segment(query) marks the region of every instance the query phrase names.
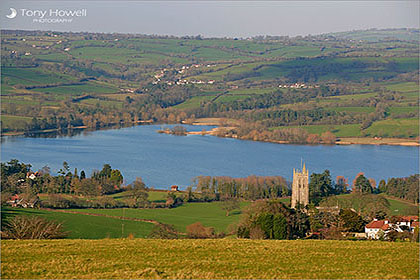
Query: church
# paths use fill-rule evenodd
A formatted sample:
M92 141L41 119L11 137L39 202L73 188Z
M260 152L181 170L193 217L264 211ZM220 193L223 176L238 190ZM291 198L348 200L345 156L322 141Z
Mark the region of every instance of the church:
M304 164L301 173L297 170L293 169L293 177L292 190L291 207L295 208L300 204L302 208L309 204L309 173Z

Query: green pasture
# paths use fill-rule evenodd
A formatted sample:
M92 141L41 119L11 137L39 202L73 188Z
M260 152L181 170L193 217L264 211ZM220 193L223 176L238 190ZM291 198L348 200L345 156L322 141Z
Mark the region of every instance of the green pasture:
M9 115L3 115L3 113L0 117L1 123L3 129L7 128L13 130L17 130L17 129L21 130L25 129L27 123L28 123L33 119L30 117L17 116Z
M373 107L331 107L327 109L329 110L339 112L357 113L370 113L375 111L375 108Z
M410 92L417 92L417 94L419 90L419 86L417 83L413 82L404 82L400 83L395 83L384 86L389 90L390 90L403 93Z
M227 102L238 101L246 99L250 97L250 95L245 95L233 94L235 95L230 94L226 94L219 97L214 101L217 102Z
M409 202L397 199L398 198L393 198L384 194L379 194L382 196L386 198L390 204L390 207L389 207L391 215L418 215L418 206Z
M209 203L187 203L179 207L168 209L166 208L150 209L74 209L74 211L78 211L86 213L96 213L114 216L123 216L135 218L155 220L162 223L173 224L177 230L185 232L187 226L196 222L200 222L205 226L209 226L213 227L218 231L226 231L229 225L239 221L241 212L237 210L233 211L229 216L226 216L226 212L221 208L221 202L213 202ZM241 203L241 207L245 207L248 203Z
M392 137L408 138L417 137L419 134L419 121L416 117L412 119L390 119L378 121L374 122L370 127L365 130L367 135L371 136Z
M272 128L275 129L296 128L300 128L305 130L310 134L316 134L320 135L325 132L329 131L333 133L338 137L355 137L360 136L361 131L360 130L360 124L349 124L347 125L316 125L294 126L287 126Z
M76 79L68 75L63 74L59 74L48 71L35 68L16 68L2 67L2 83L5 83L9 85L22 85L26 86L35 85L51 84L60 83L66 83L75 81Z
M199 107L202 102L206 102L210 101L216 97L218 95L214 94L216 95L209 95L199 96L195 96L178 105L174 106L174 108L181 109L187 109Z
M77 85L61 86L46 88L40 88L32 89L32 91L46 93L50 94L67 95L76 96L91 93L111 93L119 91L116 87L109 85L104 85L96 83L90 82L85 83L87 84Z
M325 199L321 202L321 205L329 206L333 206L337 205L337 200L340 207L345 208L352 208L358 210L363 210L362 208L367 206L372 203L376 203L376 199L380 197L384 197L389 203L388 209L389 211L388 215L418 215L418 206L407 201L403 201L396 198L391 197L384 194L374 195L368 195L362 196L355 194L341 194L343 195L332 196ZM349 178L350 181L354 178Z
M419 107L417 106L394 106L396 107L391 107L389 108L389 112L391 115L391 116L400 114L411 113L415 113L419 112Z
M17 215L35 215L43 217L47 219L54 220L63 224L64 230L68 232L68 238L73 239L91 239L114 238L119 238L128 236L130 233L137 237L147 237L150 233L154 225L151 223L113 218L97 216L89 216L80 214L68 213L34 209L8 208L2 208L2 220L11 218Z

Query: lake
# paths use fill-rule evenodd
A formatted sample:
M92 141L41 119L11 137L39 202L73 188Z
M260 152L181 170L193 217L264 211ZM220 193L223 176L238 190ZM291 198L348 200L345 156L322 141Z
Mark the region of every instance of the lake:
M23 162L32 164L34 171L48 165L54 174L61 168L63 161L68 162L72 171L76 166L79 171L83 170L90 175L93 170L101 170L104 163L109 163L114 168L121 170L127 184L131 183L137 177L142 177L147 186L166 190L172 185L178 185L183 189L192 183L192 178L201 175L243 177L254 174L267 176L280 175L291 181L293 168L300 168L302 159L310 173L315 172L319 173L329 168L334 180L337 175L345 176L351 182L357 173L363 171L368 178L374 178L377 183L382 179L408 176L419 172L419 147L360 145L336 145L332 146L316 145L292 145L258 142L198 135L178 136L157 133L161 125L144 125L139 126L82 133L74 136L44 138L20 137L3 137L1 144L1 158L2 162L15 158ZM188 131L199 131L212 128L208 126L187 126Z

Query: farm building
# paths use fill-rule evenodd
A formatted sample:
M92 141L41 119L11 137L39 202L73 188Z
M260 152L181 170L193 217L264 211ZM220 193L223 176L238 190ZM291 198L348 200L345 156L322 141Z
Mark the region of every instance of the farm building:
M179 191L179 187L176 185L172 185L171 187L171 191Z

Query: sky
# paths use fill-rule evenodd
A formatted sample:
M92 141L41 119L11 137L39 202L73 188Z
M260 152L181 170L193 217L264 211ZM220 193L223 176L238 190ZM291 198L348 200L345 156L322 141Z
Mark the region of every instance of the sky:
M0 29L7 29L70 31L75 32L128 33L169 35L181 36L188 35L201 35L205 37L240 37L244 38L260 35L294 36L376 28L419 28L419 19L420 1L274 1L107 1L35 1L1 0L0 5ZM73 12L80 10L87 12L79 16L58 16L53 13L56 11ZM17 15L13 18L7 18L6 15L12 14L11 8L16 9ZM41 17L39 12L46 12L45 16Z

